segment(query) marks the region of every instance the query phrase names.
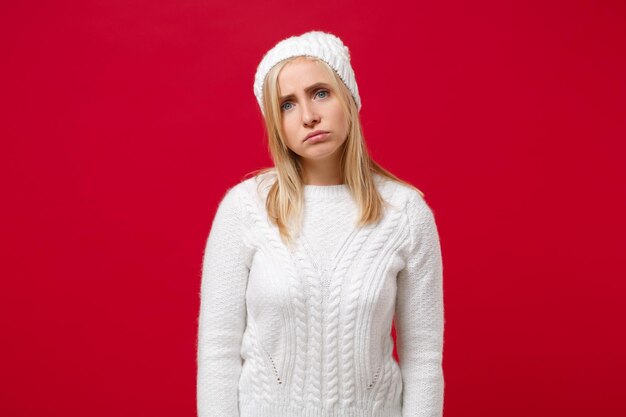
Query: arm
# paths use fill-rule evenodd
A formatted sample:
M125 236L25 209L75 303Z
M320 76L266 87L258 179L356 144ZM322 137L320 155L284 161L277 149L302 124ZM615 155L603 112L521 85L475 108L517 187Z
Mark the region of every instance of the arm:
M411 243L405 268L398 273L397 282L396 319L396 339L403 384L402 417L441 417L443 413L444 383L442 364L444 321L443 290L442 274L443 270L439 237L433 212L420 195L411 198L406 207L411 237Z
M203 259L200 300L197 361L197 417L238 417L238 386L242 363L240 353L241 343L246 321L245 293L248 275L248 269L245 258L239 197L235 189L230 188L218 206L207 241Z

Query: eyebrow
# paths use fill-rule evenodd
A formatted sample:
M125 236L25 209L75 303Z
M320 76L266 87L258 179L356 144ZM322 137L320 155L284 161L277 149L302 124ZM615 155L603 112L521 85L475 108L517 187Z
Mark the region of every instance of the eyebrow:
M304 89L307 93L311 91L319 88L322 87L330 88L330 85L326 83L322 82L318 82ZM296 98L294 94L290 94L285 96L280 97L280 102L282 102L288 99Z

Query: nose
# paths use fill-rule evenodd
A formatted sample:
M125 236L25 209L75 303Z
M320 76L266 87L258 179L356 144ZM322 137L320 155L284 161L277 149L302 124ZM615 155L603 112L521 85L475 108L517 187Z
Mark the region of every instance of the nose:
M302 120L304 125L308 127L314 125L319 122L320 117L313 105L307 103L307 104L302 105Z

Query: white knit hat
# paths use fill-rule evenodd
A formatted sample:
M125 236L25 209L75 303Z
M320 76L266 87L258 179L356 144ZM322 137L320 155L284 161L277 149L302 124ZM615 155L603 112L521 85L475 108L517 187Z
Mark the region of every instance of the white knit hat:
M338 74L352 94L359 111L362 107L354 72L350 63L350 55L348 47L344 45L340 38L330 33L319 31L310 31L298 36L293 36L282 40L266 53L258 66L255 76L254 85L254 93L263 114L263 85L267 74L273 66L285 59L296 56L310 56L319 58L328 64Z

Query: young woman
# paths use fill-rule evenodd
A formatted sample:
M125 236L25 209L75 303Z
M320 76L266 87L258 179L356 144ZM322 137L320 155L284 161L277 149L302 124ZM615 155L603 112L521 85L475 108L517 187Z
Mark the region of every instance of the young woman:
M212 224L203 257L198 339L197 408L199 417L409 417L442 415L444 386L442 359L444 321L441 249L433 212L418 189L389 173L372 160L367 153L358 113L361 105L348 48L333 34L314 31L282 40L265 54L257 70L253 88L265 120L273 166L259 171L230 188L222 198ZM399 363L393 357L392 320L395 324Z

